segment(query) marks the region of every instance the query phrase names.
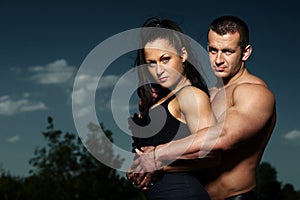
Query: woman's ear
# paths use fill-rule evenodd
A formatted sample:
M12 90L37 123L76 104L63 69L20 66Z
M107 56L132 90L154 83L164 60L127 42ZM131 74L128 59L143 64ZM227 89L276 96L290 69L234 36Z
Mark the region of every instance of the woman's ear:
M181 55L180 55L182 59L182 62L185 62L188 58L188 54L185 47L182 47L181 51Z
M247 45L245 49L243 51L243 55L242 60L245 61L249 58L252 52L252 46L251 45Z

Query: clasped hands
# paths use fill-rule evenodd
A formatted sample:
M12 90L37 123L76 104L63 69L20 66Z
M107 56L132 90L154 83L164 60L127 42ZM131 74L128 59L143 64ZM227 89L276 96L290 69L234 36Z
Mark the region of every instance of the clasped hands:
M136 149L136 152L138 156L133 162L130 168L127 170L126 175L127 179L133 183L133 184L142 189L145 190L149 189L153 184L153 182L157 176L157 175L163 171L162 163L156 159L156 147L150 146L146 147L142 147L141 150Z

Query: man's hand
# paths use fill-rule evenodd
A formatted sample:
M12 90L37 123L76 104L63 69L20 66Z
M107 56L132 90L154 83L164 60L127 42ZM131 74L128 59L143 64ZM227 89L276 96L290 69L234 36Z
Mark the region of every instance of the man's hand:
M159 170L158 167L157 161L155 159L155 147L151 146L152 147L144 147L142 148L143 152L137 149L136 150L137 155L139 155L139 156L133 163L131 167L126 173L128 180L132 181L134 185L136 185L141 188L145 190L149 189L149 186L153 185L153 182L159 173L160 174L163 170Z
M148 172L153 172L159 169L159 166L163 166L162 165L161 161L159 164L158 161L156 159L155 151L155 147L151 146L152 147L143 147L141 151L137 149L136 150L137 155L139 155L140 156L136 159L134 161L131 166L131 169L135 172L133 173L144 174Z
M137 174L133 173L131 169L129 169L126 173L126 175L127 179L133 183L133 185L135 185L143 190L147 190L155 183L153 183L156 179L157 177L162 171L149 172L145 174L144 178L143 178Z

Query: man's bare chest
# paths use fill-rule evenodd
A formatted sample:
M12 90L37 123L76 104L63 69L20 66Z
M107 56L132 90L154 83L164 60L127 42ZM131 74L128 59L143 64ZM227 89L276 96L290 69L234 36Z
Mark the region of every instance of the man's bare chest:
M227 109L229 108L233 105L232 102L232 92L233 92L232 88L229 88L225 89L221 89L216 92L212 98L211 101L212 108L216 118L218 119L225 114Z

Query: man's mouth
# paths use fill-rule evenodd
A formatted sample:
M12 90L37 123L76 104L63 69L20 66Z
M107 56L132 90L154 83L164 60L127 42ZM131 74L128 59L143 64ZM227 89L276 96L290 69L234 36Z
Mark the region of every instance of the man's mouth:
M220 72L222 72L226 69L223 67L215 67L215 71Z

